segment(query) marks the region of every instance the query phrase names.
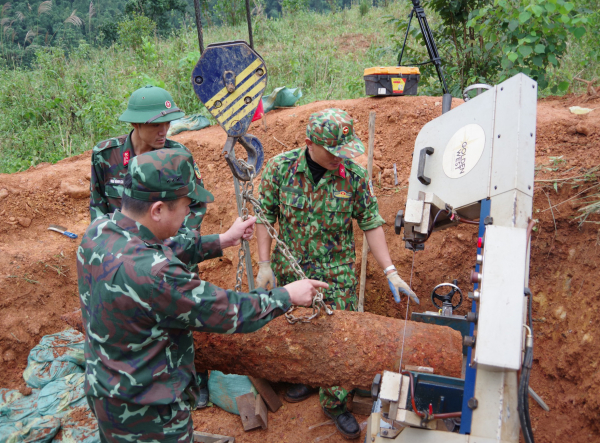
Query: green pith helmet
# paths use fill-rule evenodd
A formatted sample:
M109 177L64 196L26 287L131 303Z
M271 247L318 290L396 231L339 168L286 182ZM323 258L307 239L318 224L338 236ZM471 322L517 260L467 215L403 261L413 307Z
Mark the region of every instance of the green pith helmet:
M129 100L127 109L119 118L120 121L132 123L156 123L169 122L184 117L185 113L180 110L174 102L172 97L167 91L162 88L148 85L133 92Z

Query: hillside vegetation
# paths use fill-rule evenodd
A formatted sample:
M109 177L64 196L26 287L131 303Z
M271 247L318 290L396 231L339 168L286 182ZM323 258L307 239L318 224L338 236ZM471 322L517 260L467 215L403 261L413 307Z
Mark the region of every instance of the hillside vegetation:
M135 13L119 22L120 29L116 43L106 47L83 37L75 45L37 46L29 65L0 67L0 173L16 172L43 162L52 162L89 150L100 140L127 132L128 126L118 121L132 91L147 84L164 87L172 93L177 104L188 114L206 112L191 89L190 74L199 57L196 29L188 18L166 33L159 30L154 21L142 14ZM396 65L411 5L408 1L379 1L379 7L372 7L370 1L338 1L340 7L333 10L322 5L336 6L336 2L323 0L307 9L308 0L284 0L280 2L254 1L253 27L255 47L266 61L269 77L267 93L280 86L301 87L303 95L299 105L317 100L358 98L364 95L363 69L367 67ZM496 83L516 69L536 76L530 69L542 55L544 62L543 72L548 86L540 93L581 91L585 85L571 82L575 75L590 79L600 74L597 43L598 29L590 25L598 22L598 0L587 0L576 8L562 0L550 0L558 6L551 13L548 7L539 18L543 21L555 13L570 20L563 28L574 32L565 35L563 59L546 36L518 39L519 32L529 32L528 23L536 18L532 13L526 21L521 13L517 19L498 25L510 28L506 35L515 40L494 43L484 55L477 47L488 47L482 37L467 50L470 40L454 41L447 34L455 31L443 23L453 18L437 11L434 1L426 15L439 43L452 94L460 96L462 87L475 81ZM204 44L237 39L247 40L247 24L240 17L239 5L245 2L213 2L215 9L204 27ZM406 61L423 61L428 57L419 35L417 21L413 20ZM425 66L419 89L421 94L441 95L439 83L431 68ZM460 24L467 30L483 26L477 10L471 10ZM482 70L470 61L484 57L492 61ZM238 5L237 15L227 15L226 5ZM551 29L548 34L557 40L561 35ZM264 8L271 4L280 6L267 13ZM553 52L561 63L551 64Z

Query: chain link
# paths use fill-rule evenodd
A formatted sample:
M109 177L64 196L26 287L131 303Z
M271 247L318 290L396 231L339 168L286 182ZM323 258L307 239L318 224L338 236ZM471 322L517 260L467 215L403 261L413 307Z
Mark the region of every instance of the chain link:
M245 203L249 202L253 208L256 217L265 226L270 237L274 240L288 262L291 268L300 279L309 279L307 277L285 243L279 239L278 233L266 218L259 201L253 196L254 188L255 168L242 159L237 159L238 163L249 171L250 180L242 184L242 216L243 220L247 220L249 213ZM284 314L290 324L294 324L299 322L306 323L319 316L322 307L326 311L328 315L334 314L330 307L325 304L323 293L317 290L317 294L313 297L312 308L312 314L296 317L292 313L297 306L293 306ZM240 291L244 267L243 260L246 256L243 247L243 239L239 252L239 261L237 270L235 291Z

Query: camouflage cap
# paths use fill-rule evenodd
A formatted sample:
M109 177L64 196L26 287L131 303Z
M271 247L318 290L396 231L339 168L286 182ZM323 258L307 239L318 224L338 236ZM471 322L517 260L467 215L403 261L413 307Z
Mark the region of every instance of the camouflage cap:
M307 137L312 142L323 147L329 152L337 157L344 158L353 158L363 154L365 150L364 146L358 137L354 134L353 125L353 120L348 113L340 109L331 108L313 114L310 116L306 131Z
M132 181L131 189L126 187L124 191L126 195L134 199L151 202L175 200L187 196L193 200L206 203L215 201L213 195L196 183L196 177L192 155L188 151L178 148L163 149L155 150L134 157L129 166L129 171Z

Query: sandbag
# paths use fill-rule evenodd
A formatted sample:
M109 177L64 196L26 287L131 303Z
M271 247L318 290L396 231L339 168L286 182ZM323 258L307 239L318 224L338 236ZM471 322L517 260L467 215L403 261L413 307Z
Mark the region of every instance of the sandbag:
M0 427L5 423L10 422L14 423L20 421L30 418L34 418L40 415L37 409L37 403L40 390L35 388L29 396L23 396L9 403L0 406Z
M74 373L83 373L85 365L84 348L84 335L74 329L70 329L58 333L45 336L41 339L40 343L31 350L28 359L28 363L23 375L26 382L31 388L41 388L52 381Z
M53 441L54 437L58 432L61 426L61 422L58 418L46 416L48 417L37 417L24 421L20 421L4 427L0 427L0 442L11 443L30 442L41 443Z
M88 405L85 396L84 387L85 373L75 373L49 383L40 390L37 402L37 406L38 412L42 415L51 415L56 417L60 417L66 414L68 410L79 406Z
M211 371L208 383L209 397L211 402L228 412L238 415L240 415L235 399L237 397L252 392L256 395L256 390L247 376L231 374L225 374L217 370Z
M0 388L0 408L5 405L23 397L23 393L22 395L18 390L12 390L5 388Z
M295 88L291 89L286 87L278 87L280 88L275 88L271 94L262 98L262 102L265 113L269 112L274 109L281 107L292 107L302 96L302 92L300 88Z
M210 125L209 119L204 116L200 114L195 114L188 116L172 121L169 129L167 133L167 138L185 131L190 131L199 130L204 128Z

